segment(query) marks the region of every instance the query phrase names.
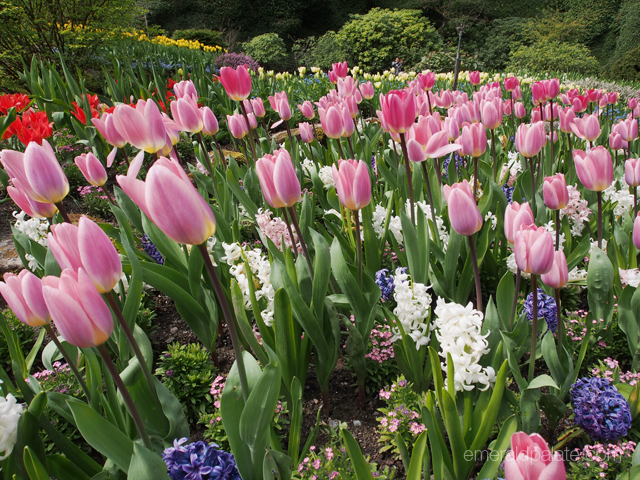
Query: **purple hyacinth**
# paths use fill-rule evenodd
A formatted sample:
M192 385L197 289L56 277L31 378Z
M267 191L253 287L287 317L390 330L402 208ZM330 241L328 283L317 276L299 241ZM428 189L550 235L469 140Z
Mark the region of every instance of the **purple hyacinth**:
M572 385L571 398L575 416L575 423L582 428L590 435L593 440L611 442L627 435L631 426L632 421L629 404L614 386L610 385L609 380L595 377L593 378L582 378Z
M241 480L233 454L218 449L218 445L201 441L185 445L187 438L174 440L173 446L164 450L163 459L166 463L169 476L173 480Z
M459 155L455 152L450 155L446 157L442 167L443 169L443 175L448 178L448 168L451 161L452 155L455 162L456 170L459 175L460 171L460 167L464 165L464 157Z
M547 324L549 330L555 333L557 328L557 310L556 303L553 297L546 295L542 289L538 287L538 296L537 300L538 306L538 318L544 318ZM524 310L527 314L528 321L532 323L533 317L533 291L527 297L524 303Z
M512 204L512 196L515 189L515 187L510 187L506 184L502 185L502 189L505 194L506 195L508 204Z
M152 258L158 263L162 265L164 264L164 258L160 253L157 248L151 241L147 234L145 233L141 239L142 246L144 251Z
M375 273L375 282L379 287L381 291L381 298L383 302L389 299L393 293L394 289L394 279L393 275L388 275L389 271L388 269L382 269Z

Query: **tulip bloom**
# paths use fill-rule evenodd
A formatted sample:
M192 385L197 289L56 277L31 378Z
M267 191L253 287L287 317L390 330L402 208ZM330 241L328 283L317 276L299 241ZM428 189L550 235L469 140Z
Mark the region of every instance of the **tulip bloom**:
M311 143L314 139L314 135L313 130L310 124L306 122L303 122L299 124L299 134L302 141L306 143Z
M219 129L218 121L215 115L209 107L206 106L201 108L201 113L203 124L202 132L207 135L211 136L216 135Z
M85 270L80 268L77 273L73 271L64 269L60 277L47 276L42 279L42 291L45 303L58 330L67 342L81 348L89 348L101 345L107 341L113 330L113 320L111 312L94 286Z
M140 99L137 103L135 108L124 104L116 106L113 115L114 125L127 142L139 149L143 150L149 153L156 153L165 147L167 134L161 114L155 102L151 100L147 101Z
M220 80L224 87L231 100L241 101L247 98L251 92L251 78L246 65L241 65L235 69L231 67L222 67L220 70Z
M541 81L537 81L539 82L535 82L531 85L532 99L535 106L536 106L545 102L546 98L544 86Z
M515 236L522 226L534 225L534 216L528 203L519 204L517 201L512 201L512 203L508 205L505 211L504 224L505 235L509 244L514 244L515 240Z
M533 158L539 153L546 142L546 134L544 124L539 122L529 126L525 124L520 124L516 133L515 142L517 150L526 158Z
M391 132L400 134L405 133L408 129L412 127L416 117L416 107L414 95L406 90L391 90L386 96L380 95L380 102L382 107L382 111L387 125Z
M303 102L303 104L299 105L298 106L299 111L308 119L313 119L315 116L315 112L313 106L313 104L308 100Z
M261 97L257 97L250 100L251 104L253 111L253 112L257 118L260 118L264 117L266 113L263 101Z
M522 102L518 102L514 104L514 113L516 117L516 118L521 119L525 117L526 115L526 110Z
M333 177L339 199L342 205L349 210L356 211L365 207L371 202L371 187L367 165L362 160L358 161L354 160L339 160L337 169L334 163L332 167Z
M554 257L551 270L541 276L542 281L548 286L554 289L562 288L568 282L568 268L566 258L564 253L561 249L554 252Z
M343 79L347 77L349 73L348 65L347 61L342 61L344 62L334 63L332 66L332 70L335 75L336 75L337 79Z
M0 151L0 159L15 186L31 199L41 203L59 203L65 198L69 191L69 183L56 157L53 149L47 141L43 140L42 147L34 142L29 143L24 153L7 150Z
M55 204L38 202L30 198L21 190L13 186L8 186L7 192L16 205L29 216L37 218L52 218L58 210Z
M190 96L187 96L171 102L170 107L174 121L178 125L179 130L194 133L198 133L202 131L203 125L203 120L200 109L198 108L197 101Z
M625 142L631 142L638 138L638 123L637 119L627 118L626 120L621 120L616 124L612 127L612 131L619 134Z
M198 94L195 85L192 80L186 80L175 83L173 86L173 91L177 99L188 97L193 97L197 102Z
M347 124L351 123L351 128L353 128L353 122L349 113L345 106L340 103L329 106L327 109L320 107L318 109L319 115L323 130L327 137L335 139L338 139L345 135L345 119L348 119Z
M640 185L640 159L636 158L628 158L625 163L625 182L631 187L636 187Z
M256 170L265 199L273 208L293 207L301 197L301 188L289 153L284 149L275 150L274 155L268 154L258 160L256 164Z
M374 93L374 89L373 85L369 80L368 82L362 83L359 86L360 91L363 98L369 100L373 99Z
M511 449L507 454L504 462L505 476L506 480L566 480L566 475L564 463L561 452L554 452L552 453L542 436L536 433L529 435L523 432L515 432L511 438Z
M107 173L102 164L93 153L90 153L77 156L74 161L89 184L96 186L103 186L107 180Z
M463 182L456 183L452 186L444 185L444 193L446 201L449 207L449 216L452 227L458 234L465 236L470 236L479 231L482 227L483 221L482 216L475 201L471 187L467 180L463 180Z
M114 122L114 117L112 113L104 113L100 119L96 118L92 118L91 120L93 124L106 141L106 142L115 147L119 148L123 148L127 141L117 129Z
M470 132L473 145L471 156L478 157L482 155L486 151L487 145L487 140L485 126L479 123L475 123L471 125L463 127L463 133L466 129Z
M600 136L601 130L597 115L595 113L591 115L585 115L581 118L577 117L571 125L572 130L576 136L590 142L593 142Z
M611 156L607 149L601 146L591 149L588 154L581 150L574 150L573 154L577 175L583 185L588 189L593 191L600 192L609 187L613 181L613 168Z
M504 85L507 92L511 92L515 90L519 85L519 81L518 81L517 77L509 77L504 79Z
M268 98L271 108L279 114L280 118L284 121L288 121L292 116L287 96L285 91L280 92L276 92L275 96L269 96Z
M234 138L241 139L245 137L248 133L248 127L244 117L240 114L235 114L231 116L227 114L227 124L229 129L231 133Z
M429 131L427 135L423 136L416 133L414 138L410 138L407 142L407 151L410 160L414 162L421 162L429 158L439 158L452 152L460 150L463 147L458 144L448 144L448 133L444 131L433 132Z
M170 238L179 243L197 245L204 243L216 230L215 218L209 205L200 195L180 165L177 160L160 157L149 170L145 181L138 180L136 176L140 165L133 161L127 176L117 176L116 178L121 187L151 220Z
M563 174L559 173L544 178L543 189L544 202L547 207L552 210L560 210L566 207L569 200L567 187L565 178Z
M640 250L640 216L636 216L635 221L634 219L633 234L633 242L636 248Z
M4 273L4 282L0 282L0 293L16 316L23 324L33 327L44 326L52 320L43 298L41 280L28 270L24 269L17 275L10 273Z
M609 146L617 155L617 151L623 149L628 149L628 142L624 141L620 134L614 132L609 135Z
M574 111L572 107L568 107L564 110L560 109L558 111L560 122L560 130L565 133L572 133L572 129L571 125L575 122L575 115Z
M473 71L469 73L469 81L471 85L476 86L480 84L480 72L478 71Z
M534 225L521 226L519 231L515 235L514 247L516 263L518 267L522 272L534 275L540 275L550 271L553 263L554 250L552 237L545 227L537 227Z
M500 126L503 116L501 99L497 98L492 99L494 100L487 101L483 101L481 105L482 122L487 129L493 130Z

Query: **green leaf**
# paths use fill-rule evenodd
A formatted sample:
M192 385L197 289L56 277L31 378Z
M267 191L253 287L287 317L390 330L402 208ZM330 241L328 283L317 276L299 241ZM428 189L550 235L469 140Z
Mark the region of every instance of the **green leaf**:
M483 447L487 440L496 421L498 415L503 393L506 387L506 380L508 369L508 361L505 359L498 373L489 404L482 420L481 425L475 438L470 447L470 450L474 451Z
M544 374L540 375L532 380L527 388L529 390L533 390L538 389L544 387L550 387L554 388L559 389L559 388L555 381L548 375Z
M415 441L411 458L410 466L407 475L407 480L421 480L423 467L423 458L425 450L427 437L427 432L423 431Z
M515 290L515 283L513 278L513 274L509 271L507 271L499 283L496 294L496 306L498 310L502 327L503 329L510 330L509 321L511 315Z
M49 474L44 466L38 458L27 445L24 449L24 464L27 472L31 480L49 480L50 478Z
M232 278L231 283L231 292L232 302L237 322L238 325L249 345L261 364L265 365L269 363L269 358L263 347L258 342L252 328L246 315L243 295L236 280Z
M596 247L593 251L590 258L587 276L588 296L588 300L590 312L595 320L604 319L608 324L613 314L614 299L613 296L614 271L611 262L608 257L603 251Z
M248 398L244 409L240 418L240 423L239 428L240 436L246 443L252 451L256 451L258 447L263 444L267 445L269 436L269 426L276 408L280 387L280 374L277 365L271 364L266 366Z
M355 470L357 480L373 480L373 476L369 468L369 465L362 453L359 445L352 435L346 429L342 429L341 432L344 439L348 455L352 462Z
M154 480L169 479L165 462L157 455L145 447L134 442L132 455L128 473L128 480Z
M482 479L492 479L496 476L499 467L503 460L505 454L510 446L510 438L516 431L519 425L514 414L505 421L491 450L491 452L498 452L498 455L489 455L488 459L483 466L477 478Z
M179 245L164 234L146 215L142 214L142 224L145 232L165 259L165 262L169 262L171 266L177 269L183 274L187 274L187 265L185 257Z
M91 477L68 458L62 455L55 454L47 456L47 464L48 470L51 476L60 480L89 480Z

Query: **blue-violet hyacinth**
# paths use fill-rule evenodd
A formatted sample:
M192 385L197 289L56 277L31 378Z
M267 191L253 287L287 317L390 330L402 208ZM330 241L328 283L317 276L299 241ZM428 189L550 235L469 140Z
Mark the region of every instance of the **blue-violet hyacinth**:
M582 378L572 385L571 398L575 416L575 423L582 428L596 441L614 441L621 437L626 436L631 426L632 419L628 402L607 379L594 377L594 378Z
M164 264L164 258L160 253L157 248L151 241L145 233L141 239L142 246L144 251L158 263L162 265Z
M507 183L502 186L502 189L505 194L506 195L508 204L512 204L512 196L515 189L515 187L509 187Z
M217 444L200 441L186 445L188 438L174 439L173 446L164 450L163 459L166 463L169 476L172 480L241 480L233 454L220 450Z
M375 273L375 282L379 287L381 291L381 298L383 302L388 300L392 296L394 289L394 279L393 275L388 275L389 271L388 269L382 269Z
M550 296L545 294L541 288L538 288L538 296L537 300L538 308L538 318L544 318L547 324L549 330L555 333L557 328L557 311L555 299ZM527 297L524 303L524 310L527 314L528 321L532 323L533 317L533 291Z

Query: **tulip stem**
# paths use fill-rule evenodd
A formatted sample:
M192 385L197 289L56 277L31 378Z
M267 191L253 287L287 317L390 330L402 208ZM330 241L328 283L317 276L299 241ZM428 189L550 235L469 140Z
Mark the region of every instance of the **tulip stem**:
M477 310L481 312L483 311L482 296L481 285L478 265L477 256L476 252L474 235L470 235L468 238L470 251L472 258L474 274L475 279L476 295L476 306Z
M243 398L246 403L249 394L247 378L242 353L242 348L239 339L234 319L231 314L230 308L222 286L219 280L212 263L205 243L198 245L198 248L203 258L204 262L213 284L215 292L222 309L225 320L229 329L232 345L236 358Z
M115 365L111 359L104 343L96 347L119 390L130 414L144 443L145 447L152 451L153 449L151 442L143 422L137 409Z
M490 132L491 136L491 147L492 151L493 167L493 181L497 183L497 163L496 159L495 142L495 130L491 128Z
M343 150L341 144L341 139L339 138L335 140L337 143L340 156L341 159L346 159L346 157L344 155ZM335 161L334 163L336 163Z
M529 365L528 378L529 384L532 380L534 375L537 340L538 308L537 275L531 273L532 291L532 307L533 313L532 324L531 351Z
M411 169L409 162L409 158L406 144L405 133L400 133L401 144L404 160L406 170L406 174L408 183L408 187L410 203L410 217L413 224L415 224L414 199L412 182Z
M563 352L564 330L564 326L562 317L561 312L560 293L560 289L555 289L555 295L557 314L557 350L558 360L562 361Z
M634 205L634 220L636 216L637 217L638 212L637 199L637 187L633 187Z
M127 165L128 166L130 166L130 162L128 157L126 153L125 147L123 147L119 150L121 150L122 154Z
M597 220L598 224L598 248L602 248L602 192L598 190L597 194L598 212L598 216Z
M509 323L510 331L513 327L513 321L516 313L517 301L519 294L521 278L522 274L521 270L517 267L514 295Z
M550 103L550 137L551 159L551 164L552 166L555 161L554 150L554 136L553 121L554 117L553 106L553 101L551 98ZM551 174L554 172L552 171L549 173Z
M44 327L48 335L49 335L59 351L71 369L82 389L87 400L90 401L90 393L86 384L77 368L75 363L61 343L52 328L50 323L47 323Z
M133 350L153 396L160 411L162 411L162 406L159 400L153 377L146 362L132 331L123 315L117 302L116 301L112 291L111 291L103 295L116 317L121 328Z
M556 210L556 227L555 250L557 251L559 250L559 246L560 226L560 210Z
M289 123L289 121L287 120L283 122L285 125L287 132L288 137L290 142L290 148L292 152L294 149L293 139Z
M429 109L430 114L432 114L432 106L430 96L431 96L430 93L432 92L428 91L427 92L427 97L428 101Z
M372 106L372 102L371 99L368 99L368 101L370 108L370 117L373 118L374 116L374 111Z
M285 222L287 227L287 229L292 247L294 261L297 257L297 248L295 240L293 233L291 229L291 223L288 217L286 208L283 208L283 214L285 218ZM285 246L287 245L283 245L283 249Z
M59 202L55 204L63 218L64 222L68 223L72 223L63 205L62 201Z
M432 193L428 174L427 170L426 161L421 162L426 185L427 189L427 193L429 201L434 232L434 236L438 245L439 245L439 233L436 221L436 217L435 206L433 202Z
M112 196L110 194L108 190L105 186L106 185L103 185L100 187L107 197L110 203L111 203L114 205L116 205L116 203Z
M474 201L476 201L477 197L478 177L478 157L473 157L474 165L474 180L473 193Z
M395 140L394 142L392 138L393 152L394 150L395 160L395 165L397 171L399 165L399 161L396 147Z
M439 190L442 188L441 173L441 167L440 160L439 158L435 158L434 160L436 176Z
M532 156L529 160L531 173L532 191L532 205L533 209L532 210L535 218L537 212L536 207L536 190L535 171L534 162Z
M217 139L216 135L213 135L214 141L217 149L220 156L220 161L222 166L225 166L225 161L223 153L220 145Z
M351 158L355 159L355 154L352 143L351 138L349 135L347 138L348 145L350 149L351 155L352 155Z
M304 240L303 236L296 217L295 207L289 207L289 211L290 217L295 229L298 236L299 241L303 251L303 254L306 260L310 274L310 278L312 282L314 277L312 265L310 260L306 243Z
M362 249L360 232L359 211L353 211L355 226L356 245L357 251L358 276L359 285L362 285Z
M249 142L253 157L253 163L255 166L256 158L256 154L254 142L253 131L250 126L246 109L243 102L241 100L239 103L241 107L242 114L245 120L248 130L250 140Z
M198 135L199 142L202 148L202 152L205 160L205 166L209 172L212 180L215 186L215 178L211 161L210 157L201 132L198 132L197 137Z

